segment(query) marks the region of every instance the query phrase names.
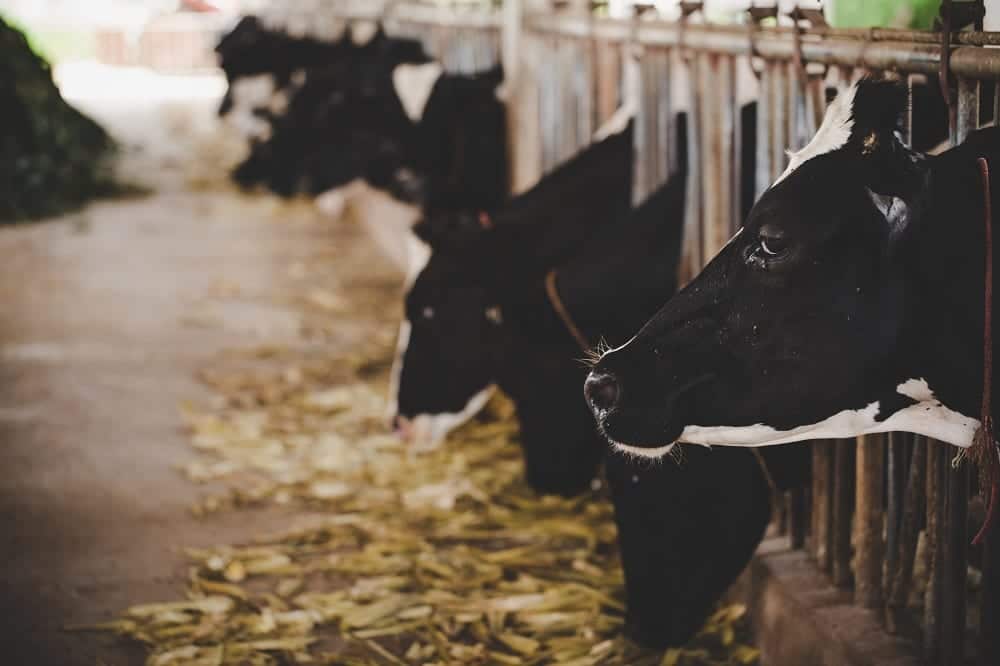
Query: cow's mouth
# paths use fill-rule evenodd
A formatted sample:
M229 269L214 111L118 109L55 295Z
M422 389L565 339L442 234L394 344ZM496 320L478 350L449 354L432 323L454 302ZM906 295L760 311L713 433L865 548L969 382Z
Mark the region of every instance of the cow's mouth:
M596 415L598 428L600 432L616 450L639 457L652 458L659 458L668 454L676 444L685 426L680 423L663 423L663 412L656 410L618 409Z
M690 415L694 404L693 389L711 380L713 375L706 374L693 379L669 394L657 405L631 406L624 391L620 391L615 400L602 403L600 398L595 399L588 393L592 408L599 431L616 450L639 457L650 458L660 458L670 453L677 444L688 424L682 415Z

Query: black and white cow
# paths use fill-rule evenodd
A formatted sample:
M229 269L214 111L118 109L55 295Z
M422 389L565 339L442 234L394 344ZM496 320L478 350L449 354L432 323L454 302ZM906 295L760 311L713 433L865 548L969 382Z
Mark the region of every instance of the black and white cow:
M968 447L979 425L983 368L984 276L984 192L976 158L1000 164L1000 129L975 131L962 145L933 158L907 148L900 139L898 123L906 105L905 88L885 80L863 80L850 86L832 103L817 134L805 148L791 155L788 168L755 205L742 228L694 281L673 298L625 345L605 353L587 380L585 390L601 430L618 448L647 458L665 455L677 443L740 446L757 446L894 431L917 432L960 447Z
M407 315L414 327L403 360L399 397L401 414L458 409L484 385L498 384L517 405L529 483L543 491L571 494L587 489L603 461L615 512L626 585L628 635L642 644L658 647L683 644L700 628L708 613L750 559L769 519L771 490L759 463L750 451L694 452L680 465L652 465L609 453L577 388L586 374L579 347L557 307L563 308L581 334L591 339L622 340L675 291L684 205L684 171L613 225L599 225L586 241L567 237L577 248L563 261L527 242L502 242L505 225L525 223L524 217L495 212L496 226L485 228L474 218L439 220L437 229L424 230L435 251L407 299ZM803 482L809 463L803 450L781 451L781 447L767 451L774 479L783 489ZM530 233L540 240L555 234L567 239L565 226L598 222L579 218L576 210L566 210L531 221ZM588 189L561 196L566 203L580 196L588 204ZM536 210L552 203L541 199Z
M495 376L499 350L506 345L503 307L493 300L498 292L515 290L522 282L541 280L545 273L574 254L599 229L610 226L629 207L632 187L633 131L630 121L623 130L591 145L547 175L530 190L497 207L433 210L414 229L417 236L432 248L406 296L405 318L401 327L399 356L395 367L393 392L398 412L397 422L411 438L422 445L433 444L485 404ZM551 461L563 455L556 451L526 451L529 480L539 489L575 492L588 484L600 454L596 451L569 461L570 469ZM570 470L577 466L586 470L579 475ZM420 385L431 381L433 390Z
M507 195L508 186L505 106L496 96L503 77L499 66L473 75L446 74L438 63L400 62L385 56L368 62L337 66L313 73L292 100L288 113L275 122L273 137L254 146L248 159L234 172L238 182L246 187L261 182L283 196L301 192L320 197L322 209L342 208L342 188L359 180L402 201L420 206L441 207L472 206L482 209L498 205Z
M359 22L349 25L341 38L331 42L305 37L291 36L282 30L267 26L254 16L243 18L232 31L222 38L216 48L220 66L224 71L229 86L218 112L252 141L263 141L271 137L273 120L288 115L291 101L312 76L332 66L346 69L361 68L377 62L389 64L405 62L422 63L430 60L417 40L402 38L390 38L379 23Z

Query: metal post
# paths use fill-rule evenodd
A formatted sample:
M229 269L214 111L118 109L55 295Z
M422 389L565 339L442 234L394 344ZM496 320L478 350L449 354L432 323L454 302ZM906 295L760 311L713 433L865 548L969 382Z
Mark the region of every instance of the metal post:
M678 53L682 60L687 54L686 73L691 94L688 117L687 140L688 169L682 256L679 271L679 284L684 285L697 274L704 264L702 236L703 230L702 219L702 162L703 148L701 126L701 106L702 102L698 82L701 75L699 60L695 54Z
M759 81L759 89L757 119L755 193L755 200L759 198L773 182L771 162L770 132L772 109L773 105L771 92L772 84L771 67L765 62Z

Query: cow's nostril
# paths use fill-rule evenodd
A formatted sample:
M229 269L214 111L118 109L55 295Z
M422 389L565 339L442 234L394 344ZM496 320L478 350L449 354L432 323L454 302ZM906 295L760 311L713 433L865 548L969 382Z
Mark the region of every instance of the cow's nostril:
M606 374L596 374L592 373L587 378L584 389L587 400L594 408L605 411L611 409L616 406L619 398L620 390L618 382L614 376Z

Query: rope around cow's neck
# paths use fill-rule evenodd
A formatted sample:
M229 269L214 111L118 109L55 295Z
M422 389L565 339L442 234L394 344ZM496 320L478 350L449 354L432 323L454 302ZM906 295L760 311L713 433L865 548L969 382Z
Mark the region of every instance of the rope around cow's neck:
M557 272L554 268L545 276L545 290L550 303L553 309L560 319L564 326L586 355L592 347L586 337L575 323L571 315L565 306L558 292L556 281Z
M980 545L990 532L997 517L997 505L1000 500L1000 453L995 438L991 408L992 398L992 377L993 371L992 340L993 261L991 187L988 161L981 157L977 159L984 191L985 267L983 385L981 408L981 423L970 448L969 456L979 465L982 491L987 501L987 514L983 525L973 540L974 545Z

